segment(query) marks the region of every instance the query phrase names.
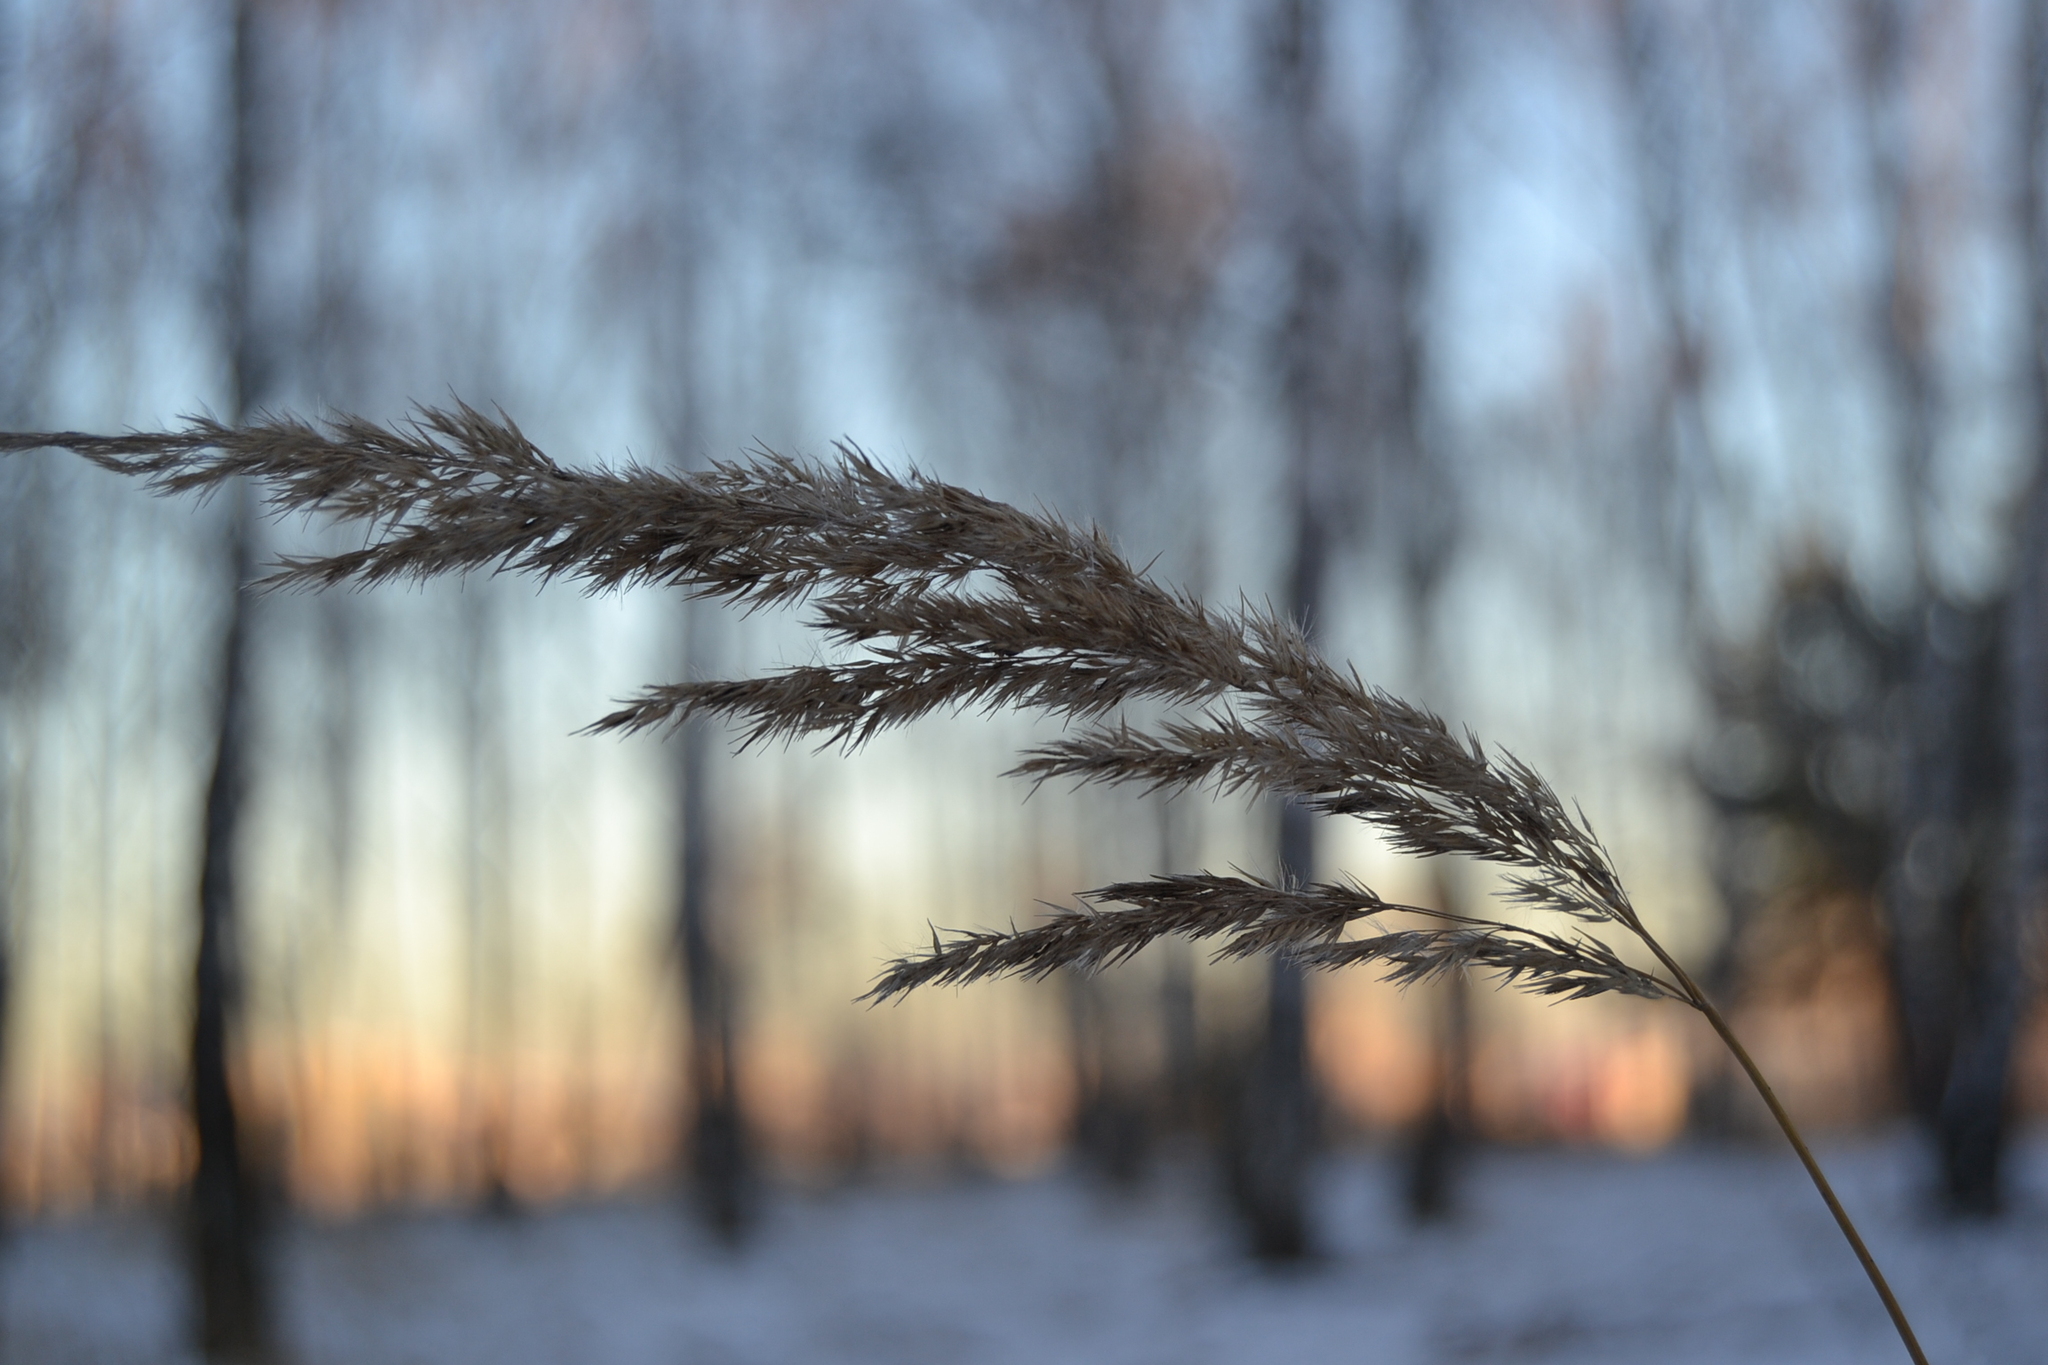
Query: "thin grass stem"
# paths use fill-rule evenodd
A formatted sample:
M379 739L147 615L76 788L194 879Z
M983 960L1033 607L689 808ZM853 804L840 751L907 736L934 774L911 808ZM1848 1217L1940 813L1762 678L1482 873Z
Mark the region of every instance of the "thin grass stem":
M1880 1298L1914 1365L1928 1365L1927 1358L1903 1309L1856 1226L1794 1122L1760 1068L1713 1002L1675 959L1644 930L1638 934L1673 975L1743 1069L1792 1146Z

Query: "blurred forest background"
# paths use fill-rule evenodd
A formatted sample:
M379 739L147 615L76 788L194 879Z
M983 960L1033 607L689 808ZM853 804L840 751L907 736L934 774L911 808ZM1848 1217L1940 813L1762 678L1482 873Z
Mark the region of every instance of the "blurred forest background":
M1528 759L1592 817L1666 943L1704 969L1801 1117L1822 1128L1914 1118L1928 1135L1925 1183L1960 1210L1995 1210L2004 1135L2048 1102L2036 892L2048 859L2048 522L2035 500L2048 397L2043 13L2029 0L734 0L88 0L18 0L0 16L0 415L11 428L162 428L184 413L349 410L389 421L418 401L499 405L555 457L681 465L854 440L876 457L1100 525L1166 580L1299 613L1330 653ZM0 885L5 1204L13 1218L186 1199L211 1341L261 1334L265 1212L450 1201L492 1207L683 1183L713 1229L742 1239L765 1187L903 1169L1024 1173L1070 1157L1114 1185L1165 1159L1219 1159L1251 1252L1284 1258L1314 1245L1315 1152L1348 1140L1398 1143L1418 1217L1456 1202L1458 1153L1474 1140L1654 1146L1762 1130L1692 1018L1623 1000L1557 1009L1483 988L1411 992L1158 951L1101 978L936 993L875 1011L852 1004L882 959L942 928L999 924L1111 879L1202 867L1354 873L1392 898L1476 901L1486 876L1394 861L1366 833L1239 801L1027 790L1000 775L1031 731L1013 718L964 717L881 738L860 753L732 752L721 731L621 742L573 734L644 681L755 672L809 656L794 622L495 580L304 597L237 592L252 567L329 533L260 519L232 499L188 506L49 453L0 464Z

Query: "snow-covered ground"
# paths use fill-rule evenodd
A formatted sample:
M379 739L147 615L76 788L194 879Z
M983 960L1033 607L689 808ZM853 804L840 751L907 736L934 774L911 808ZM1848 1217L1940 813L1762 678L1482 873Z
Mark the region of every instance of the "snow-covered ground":
M297 1365L536 1365L988 1362L1039 1365L1375 1362L1880 1362L1904 1359L1880 1306L1792 1158L1761 1149L1686 1149L1635 1161L1595 1153L1498 1151L1480 1154L1463 1187L1464 1215L1445 1226L1415 1231L1397 1218L1386 1163L1366 1157L1334 1162L1321 1217L1329 1254L1300 1272L1264 1274L1238 1261L1196 1181L1160 1179L1148 1194L1120 1201L1068 1177L781 1195L752 1247L732 1258L702 1243L670 1204L591 1205L494 1220L467 1214L391 1214L348 1225L300 1224L285 1237L287 1336ZM1822 1153L1938 1364L2048 1362L2048 1143L2024 1150L2014 1214L1991 1226L1949 1226L1923 1216L1905 1144L1868 1142ZM165 1234L147 1219L109 1217L20 1228L7 1254L4 1288L6 1360L26 1365L181 1361L178 1287Z

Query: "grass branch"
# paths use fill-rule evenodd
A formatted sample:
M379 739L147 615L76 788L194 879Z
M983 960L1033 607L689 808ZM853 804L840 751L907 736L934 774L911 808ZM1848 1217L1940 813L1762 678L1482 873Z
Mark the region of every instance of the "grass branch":
M1114 965L1166 935L1220 942L1219 957L1282 954L1311 967L1375 965L1401 984L1478 970L1520 990L1572 1000L1611 993L1677 1001L1700 1009L1764 1098L1873 1283L1915 1363L1925 1360L1899 1305L1797 1129L1720 1013L1645 927L1588 820L1523 761L1326 661L1288 620L1247 602L1223 611L1157 582L1123 558L1100 532L1011 507L914 471L894 474L849 445L821 463L766 452L697 473L559 465L504 419L458 404L389 427L342 415L319 425L284 416L235 427L197 418L180 431L104 436L75 433L0 433L0 451L60 446L167 493L204 493L244 477L262 486L271 508L356 526L365 542L350 552L284 560L270 586L363 585L485 570L572 580L595 592L642 585L673 588L743 609L799 608L819 635L851 656L753 678L656 685L590 727L620 733L671 728L697 715L728 721L745 745L807 737L851 747L937 711L1019 709L1074 724L1068 735L1023 754L1017 776L1168 790L1201 786L1288 799L1372 824L1394 849L1418 857L1463 857L1502 867L1506 902L1566 921L1566 933L1391 904L1356 883L1281 884L1247 876L1175 874L1099 888L1029 927L952 934L888 965L866 997L879 1002L925 986ZM1347 939L1353 925L1397 910L1435 921ZM1631 966L1613 944L1633 942L1662 964L1664 975ZM1169 712L1149 728L1134 727L1121 712L1132 701Z

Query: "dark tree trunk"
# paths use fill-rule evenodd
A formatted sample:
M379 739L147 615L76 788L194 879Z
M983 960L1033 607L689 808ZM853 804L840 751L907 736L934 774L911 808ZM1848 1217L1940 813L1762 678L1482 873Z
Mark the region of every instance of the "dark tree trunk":
M1973 916L1959 869L1970 812L1965 752L1973 688L1964 662L1945 644L1946 609L1932 577L1929 547L1930 484L1939 399L1930 333L1930 248L1924 237L1923 209L1910 184L1907 61L1912 45L1912 8L1901 0L1863 0L1858 33L1866 136L1885 270L1875 331L1892 397L1899 462L1899 494L1907 510L1917 621L1905 686L1906 721L1897 758L1900 796L1894 808L1883 900L1892 940L1891 966L1902 1035L1909 1102L1937 1137L1944 1197L1957 1211L1986 1211L1995 1205L2005 1077L2017 997L1995 956L2024 884L2024 797L2014 802L2005 881ZM2029 645L2016 635L2032 627L2027 556L2037 518L2029 511L2006 621L2005 677L2014 719L2014 763L2023 763L2025 684L2016 672L2029 666ZM2035 173L2029 167L2022 187L2030 197ZM2039 145L2031 129L2024 140L2030 151Z
M1905 857L1917 842L1922 853L1963 825L1955 774L1956 674L1938 650L1935 632L1922 627L1916 634L1905 688L1911 723L1903 728L1897 762L1902 781L1891 833L1892 870L1885 879L1885 910L1892 938L1892 971L1906 1058L1909 1098L1922 1118L1932 1122L1952 1050L1957 990L1953 890L1915 876ZM1906 92L1907 16L1901 0L1861 0L1856 33L1864 133L1884 270L1873 331L1888 387L1896 433L1900 496L1907 511L1913 599L1922 612L1933 607L1926 532L1926 482L1935 430L1933 369L1927 351L1926 288L1916 233L1916 205L1909 181Z
M1456 1210L1457 1172L1470 1137L1470 1083L1473 1028L1470 985L1467 976L1458 974L1445 981L1436 997L1432 1044L1434 1053L1428 1104L1407 1145L1402 1195L1409 1217L1420 1224L1449 1218ZM1458 911L1448 878L1438 875L1436 899L1443 908Z
M1310 1253L1313 1240L1306 1209L1308 1173L1315 1147L1317 1108L1306 1050L1307 985L1299 965L1276 955L1268 965L1266 1021L1244 1085L1230 1151L1230 1183L1255 1256L1268 1260L1295 1260ZM1335 332L1329 313L1342 269L1315 215L1296 205L1292 294L1278 343L1291 446L1291 549L1285 603L1290 615L1313 641L1319 630L1327 584L1333 451L1326 448L1329 355ZM1309 0L1284 0L1272 38L1274 63L1270 75L1296 166L1295 194L1307 194L1310 130L1320 96L1323 14ZM1278 813L1278 875L1292 884L1315 876L1316 829L1311 811L1289 802Z
M676 800L674 934L684 1018L679 1159L690 1210L727 1247L738 1247L753 1223L757 1197L751 1141L744 1119L736 1054L738 1001L718 897L717 835L712 810L711 731L694 719L670 740L671 779ZM666 182L655 187L661 255L654 270L665 286L639 300L648 306L649 343L663 381L653 397L670 457L680 469L703 457L705 407L701 276L711 232L697 185L709 139L723 126L706 102L705 8L678 5L662 12L651 57L663 68L663 129L677 159ZM702 615L686 603L675 619L682 675L703 661Z
M1441 1L1411 0L1404 11L1406 49L1393 138L1369 191L1356 183L1356 157L1333 130L1325 107L1327 16L1319 0L1279 0L1268 26L1265 79L1277 137L1272 159L1291 270L1290 295L1275 342L1290 445L1293 555L1285 604L1312 639L1320 627L1334 537L1347 528L1347 506L1364 503L1397 546L1402 589L1413 619L1417 672L1433 673L1433 597L1448 562L1455 528L1441 471L1426 458L1422 416L1426 344L1422 291L1428 275L1428 239L1420 212L1422 146L1438 100L1446 19ZM1271 1156L1239 1162L1247 1172L1270 1167L1270 1173L1239 1183L1264 1203L1247 1210L1265 1254L1300 1254L1307 1246L1306 1220L1298 1207L1312 1145L1315 1108L1305 1050L1305 984L1289 964L1275 962L1269 988L1269 1019L1249 1103L1272 1111L1246 1133L1270 1130ZM1289 806L1280 817L1282 875L1304 881L1314 875L1315 826L1307 811Z
M1254 1255L1267 1260L1299 1259L1314 1249L1307 1208L1309 1171L1315 1155L1319 1110L1307 1053L1307 982L1302 968L1281 955L1269 962L1265 1027L1247 1085L1236 1181ZM1316 639L1327 577L1328 528L1303 454L1295 504L1294 557L1288 592L1289 611L1311 640ZM1299 885L1315 878L1317 820L1306 807L1290 801L1280 809L1277 840L1278 872L1284 882Z
M254 528L250 494L239 488L231 510L226 571L231 604L219 675L216 746L204 811L188 1097L199 1151L188 1199L189 1258L200 1348L211 1360L258 1361L273 1354L261 1189L250 1171L232 1086L230 1051L236 1026L241 985L237 953L240 920L235 867L248 774L253 603L248 589ZM230 414L239 422L267 386L267 358L251 324L248 289L258 119L255 0L237 0L232 13L230 73L232 99L227 252L222 281L223 317L231 367Z
M463 869L463 916L467 955L464 983L468 1032L461 1139L467 1146L479 1209L495 1216L509 1215L519 1207L510 1180L509 1070L514 1049L510 1035L516 1015L514 947L506 863L510 850L507 763L497 719L494 608L487 582L466 582L461 610L460 708L464 790Z
M10 1139L9 1114L4 1098L8 1092L12 1014L16 908L15 903L17 856L15 806L16 784L12 700L0 690L0 1171L5 1171ZM6 1189L0 1186L0 1253L4 1253L12 1212ZM4 1352L5 1321L0 1319L0 1352ZM0 586L0 592L13 588L10 584Z
M1276 156L1285 160L1280 191L1285 200L1281 230L1292 254L1290 294L1274 343L1289 446L1289 564L1283 599L1290 616L1312 636L1318 626L1327 573L1331 452L1325 449L1328 351L1336 339L1330 316L1342 278L1313 178L1315 124L1320 108L1325 16L1317 0L1278 0L1264 34L1267 49L1264 75L1277 131ZM1227 1120L1225 1147L1227 1186L1255 1257L1276 1261L1300 1259L1313 1249L1305 1202L1308 1170L1313 1154L1316 1109L1306 1051L1306 983L1298 965L1276 956L1268 964L1266 1015ZM1278 812L1277 870L1284 881L1304 881L1314 876L1315 832L1312 813L1290 802Z
M687 1152L690 1193L700 1218L720 1240L736 1246L747 1233L753 1213L753 1185L749 1145L739 1098L735 1058L735 1002L730 968L714 916L714 837L709 810L705 759L708 738L700 721L690 721L675 742L679 793L681 862L676 926L688 1022L686 1082L689 1098Z
M2035 929L2048 888L2048 481L2038 468L2030 486L2018 540L2016 570L2005 609L2001 664L2010 786L2003 867L1962 934L1952 934L1946 947L1951 961L1961 955L1961 990L1942 1003L1953 1041L1938 1094L1931 1097L1945 1198L1952 1211L1974 1217L1996 1213L2002 1204L2002 1160L2010 1125L2008 1092L2013 1046L2032 996L2031 967L2038 950Z
M1077 1089L1073 1143L1085 1166L1112 1188L1128 1192L1142 1185L1155 1139L1154 1087L1142 1068L1133 1065L1130 1054L1134 1029L1143 1029L1152 1021L1133 1018L1133 1001L1122 998L1113 985L1085 972L1066 975L1069 1039Z
M0 472L0 1169L4 1169L9 1134L4 1099L7 1089L19 873L30 766L25 759L25 701L38 690L47 654L52 608L44 576L47 560L40 529L47 510L33 474L19 460ZM8 1210L4 1189L0 1191L0 1235L5 1233Z
M1239 1100L1233 1141L1228 1144L1230 1186L1254 1256L1279 1263L1304 1258L1315 1250L1308 1212L1308 1181L1317 1143L1318 1106L1306 1049L1307 992L1304 971L1292 962L1275 956L1268 969L1266 1019ZM1310 813L1291 803L1281 809L1279 835L1281 876L1290 881L1302 880L1313 866L1314 829Z
M1966 987L1955 1024L1955 1045L1940 1100L1937 1129L1947 1198L1958 1213L1995 1213L2002 1200L2002 1160L2009 1128L2009 1075L2014 1042L2029 1005L2043 899L2048 896L2048 258L2048 200L2043 184L2044 115L2048 115L2048 19L2037 2L2023 6L2020 163L2017 169L2018 228L2028 266L2029 316L2027 379L2033 422L2034 466L2016 538L2013 576L2005 609L2001 666L2011 787L2003 877L1978 914L1965 950Z
M1973 652L1958 647L1953 612L1942 603L1929 604L1909 645L1903 696L1909 718L1901 741L1899 794L1892 821L1889 863L1880 890L1890 933L1890 963L1899 1017L1907 1100L1914 1116L1931 1129L1937 1128L1955 1048L1964 987L1961 937L1966 913L1969 799L1966 790L1969 735L1964 723L1981 690Z
M1410 1218L1420 1223L1446 1219L1455 1211L1456 1169L1469 1132L1469 1085L1471 1042L1470 982L1462 973L1443 983L1437 1024L1436 1055L1430 1102L1409 1146L1403 1195Z
M1158 1007L1164 1055L1160 1127L1169 1138L1185 1139L1199 1130L1202 1058L1192 945L1182 939L1171 939L1161 945L1162 962ZM1171 797L1161 799L1158 808L1160 827L1160 866L1171 871L1188 865L1179 810Z
M235 862L247 776L249 718L249 614L246 590L238 588L224 645L215 758L205 805L189 1085L199 1155L189 1194L189 1220L200 1346L210 1360L258 1360L269 1355L269 1301L261 1249L264 1215L261 1193L247 1166L231 1078L230 1048L239 1005L238 907ZM245 491L236 507L230 560L235 583L247 580L248 514Z
M1396 340L1383 420L1387 444L1380 457L1386 502L1396 518L1388 527L1399 546L1414 686L1431 704L1441 704L1442 673L1437 626L1437 597L1456 546L1459 520L1454 492L1425 430L1425 390L1428 341L1424 293L1430 269L1430 237L1423 211L1421 164L1442 93L1450 0L1409 0L1405 10L1406 52L1397 141L1387 172L1389 211L1383 266L1388 276L1386 298ZM1469 988L1461 976L1446 984L1437 1001L1432 1088L1427 1110L1408 1147L1405 1194L1409 1215L1420 1222L1443 1218L1452 1211L1459 1158L1469 1134L1467 1092L1473 1023ZM1439 898L1449 907L1450 882L1438 875Z

